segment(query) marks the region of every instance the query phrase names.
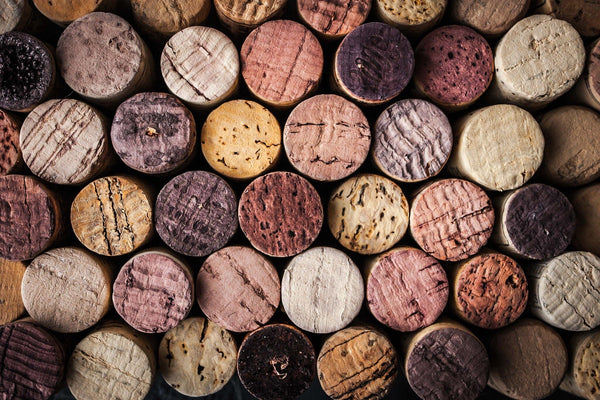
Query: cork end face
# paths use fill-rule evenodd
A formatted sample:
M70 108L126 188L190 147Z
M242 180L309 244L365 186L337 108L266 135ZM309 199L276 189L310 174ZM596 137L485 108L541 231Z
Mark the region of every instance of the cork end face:
M252 29L266 21L273 18L283 10L288 0L214 0L215 7L220 17L237 25Z
M476 3L471 3L467 1L451 1L449 8L449 13L454 20L463 25L469 26L484 35L494 37L502 34L508 30L514 23L522 18L528 10L530 4L530 0L505 0L500 8L498 3L494 0L483 0Z
M2 280L0 283L0 325L8 324L16 319L25 312L25 307L22 298L21 285L26 269L26 264L19 261L11 261L0 259L0 276L2 276Z
M6 175L14 172L22 158L19 141L20 127L16 120L2 110L0 110L0 146L3 150L0 153L0 176Z
M587 339L583 341L581 346L577 347L573 355L571 356L572 364L570 368L573 372L573 377L579 393L577 394L589 399L593 399L597 397L600 392L600 383L597 376L598 372L597 367L600 362L600 332L590 332Z
M379 15L381 15L383 20L396 26L410 30L415 30L420 27L427 27L437 22L443 15L447 5L447 0L428 0L417 2L408 2L400 0L373 0L376 9Z
M371 0L360 0L358 1L346 0L339 2L319 1L315 2L308 0L300 0L298 3L298 11L302 19L313 29L318 33L329 39L337 39L346 35L365 21L371 8Z

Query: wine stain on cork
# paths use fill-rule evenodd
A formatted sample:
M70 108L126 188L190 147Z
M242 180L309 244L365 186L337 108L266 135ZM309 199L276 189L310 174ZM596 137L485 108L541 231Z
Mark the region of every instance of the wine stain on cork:
M25 307L23 303L21 291L21 285L26 268L26 264L19 261L12 261L0 259L0 276L2 276L0 283L0 326L12 322L25 312Z
M324 0L300 0L298 3L298 11L301 18L312 28L318 33L322 34L325 38L336 39L346 35L365 21L371 8L371 0L345 0L333 2Z
M3 110L0 110L0 176L14 173L17 169L22 159L22 155L19 142L20 128L20 123Z
M451 2L448 11L452 19L463 25L466 25L480 32L481 34L493 37L502 34L512 27L518 20L522 19L528 10L530 4L530 0L507 0L500 2L493 0L456 0Z

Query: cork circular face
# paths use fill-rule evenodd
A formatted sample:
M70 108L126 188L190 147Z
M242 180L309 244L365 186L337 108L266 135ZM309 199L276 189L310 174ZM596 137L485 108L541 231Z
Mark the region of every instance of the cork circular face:
M409 28L432 23L440 18L443 14L446 8L447 0L431 0L415 1L393 0L373 0L376 8L379 13L385 20L392 21L395 25Z
M449 13L454 20L463 25L467 25L483 34L492 36L499 35L505 32L516 22L524 16L528 9L530 4L530 0L506 0L499 4L496 0L481 0L476 2L469 0L457 0L450 3Z
M216 29L204 26L191 26L177 33L169 39L161 55L160 66L163 78L167 86L172 93L192 106L202 108L213 107L231 95L237 87L239 71L239 62L237 50L233 42L224 34Z
M331 232L338 242L348 249L361 254L376 254L389 249L403 237L408 227L409 217L409 206L401 188L389 179L373 174L367 174L350 178L344 182L333 192L328 204L328 217L327 221Z
M573 0L565 2L554 0L539 0L534 3L537 8L533 9L532 13L539 13L550 14L559 19L564 20L571 24L582 36L591 37L597 37L600 33L600 28L598 25L598 20L600 17L600 1L596 0Z
M320 232L323 221L323 209L319 195L313 186L305 179L295 174L288 172L278 171L261 176L250 183L241 195L239 206L239 220L241 230L255 248L263 253L275 257L287 257L295 255L307 249L314 241Z
M447 304L449 289L447 276L443 268L437 260L417 248L402 247L390 250L376 258L368 274L366 289L367 303L370 311L377 320L387 326L396 330L404 332L414 331L432 324L440 315Z
M333 68L336 82L346 94L353 99L363 103L378 104L388 101L400 94L412 77L415 63L413 50L409 41L398 29L381 22L370 22L359 26L344 38L337 50Z
M300 17L312 28L317 32L331 39L343 37L365 21L371 8L371 0L345 0L334 2L323 0L311 1L313 0L299 0L297 5Z
M230 246L217 251L210 255L201 266L197 276L196 283L197 301L202 311L210 320L231 331L238 332L246 332L254 330L267 323L271 318L279 306L281 285L277 271L273 265L268 259L249 247L237 246Z
M167 38L190 26L201 25L205 21L209 14L211 4L210 0L189 1L183 0L176 0L169 3L165 3L161 0L131 0L131 6L134 20L151 36Z
M576 228L572 242L574 249L589 251L596 254L600 254L600 184L593 184L577 190L570 195L569 199L575 211L576 219Z
M254 178L269 169L278 159L281 149L281 130L278 122L274 115L266 108L256 102L244 100L233 100L223 104L209 114L202 128L201 137L201 146L203 155L211 167L219 173L229 178L240 179Z
M276 20L266 22L251 32L246 38L241 48L240 54L242 69L242 75L251 93L268 104L279 106L290 106L296 104L316 88L320 80L323 67L323 51L317 38L304 26L294 21L288 20Z
M3 10L0 14L0 34L2 34L10 31L14 31L18 29L26 18L25 16L29 10L27 9L29 8L26 1L22 0L0 0L0 8Z
M326 394L333 399L384 399L396 379L398 372L398 362L395 348L386 336L370 328L356 327L349 327L333 334L325 342L322 347L317 360L317 372L320 384Z
M149 174L160 174L170 172L182 166L192 157L196 141L196 125L192 113L175 97L165 93L151 92L143 92L135 95L119 105L115 113L111 129L111 139L113 147L121 160L128 166L137 171Z
M600 363L600 332L597 331L590 334L576 349L571 356L573 373L575 382L583 397L591 399L595 398L600 390L600 382L598 379L598 366Z
M494 212L491 201L485 192L474 184L464 180L456 179L444 179L430 184L417 194L412 203L410 219L410 229L413 238L423 250L437 259L445 261L459 261L477 253L481 247L485 245L491 234L494 222Z
M109 265L89 252L75 247L64 247L52 249L36 257L29 265L24 275L21 288L23 301L29 315L41 325L54 331L61 332L80 332L94 325L108 312L110 305L111 281L112 277Z
M214 5L219 17L231 23L238 24L242 26L255 27L269 19L273 18L277 14L285 7L287 0L214 0Z
M24 120L20 133L20 145L25 163L34 174L51 183L66 185L73 185L83 183L98 174L105 165L109 150L108 137L108 130L103 116L97 111L85 103L74 99L54 99L37 106Z
M2 148L2 152L0 152L0 176L8 174L14 171L15 167L17 167L21 158L21 154L19 142L20 128L20 124L11 116L2 110L0 110L0 147Z
M587 69L587 76L584 78L586 85L590 91L597 102L600 102L600 40L596 40L589 51L589 55L586 67Z
M44 0L32 0L36 8L47 18L61 25L67 25L78 18L97 10L100 3L106 3L106 1L98 0L79 0L75 1L69 0L54 0L50 1Z
M450 155L453 140L451 127L447 117L438 107L424 100L416 99L405 99L397 102L385 109L378 118L374 126L372 156L377 166L389 177L404 182L415 182L424 180L438 174L446 163Z
M26 322L15 322L10 324L0 326L0 363L3 367L0 372L0 392L8 399L15 399L19 398L35 400L47 400L58 390L63 378L65 366L65 355L58 341L44 329L32 323Z
M2 276L0 283L0 325L6 324L16 319L26 311L23 303L21 292L21 284L27 265L19 261L11 261L0 259L0 276Z
M293 167L310 178L320 181L335 181L345 178L355 172L363 163L367 157L371 141L369 122L359 107L339 96L335 95L324 94L311 97L297 105L289 115L284 128L283 139L286 155Z
M216 175L203 171L188 171L173 178L162 188L157 198L155 209L156 219L156 231L161 238L170 248L179 253L190 256L199 257L208 255L224 246L231 238L237 230L237 203L235 194L227 182Z

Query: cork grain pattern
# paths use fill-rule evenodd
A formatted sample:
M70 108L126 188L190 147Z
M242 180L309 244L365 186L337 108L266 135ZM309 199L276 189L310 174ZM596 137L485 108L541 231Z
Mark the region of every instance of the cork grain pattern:
M428 24L435 24L443 15L447 5L447 0L374 0L375 6L377 11L386 22L390 22L394 25L401 27L411 27Z
M24 12L25 14L30 6L27 5L25 0L0 0L0 34L2 34L14 30L19 24L22 21Z
M594 330L589 332L579 333L570 338L567 344L569 352L569 365L565 377L561 383L560 389L571 393L589 400L595 400L600 398L600 382L597 377L597 372L600 365L600 334L598 330Z
M281 16L285 9L288 0L214 0L214 6L217 14L222 24L228 28L234 35L247 35L250 31L266 21Z
M0 326L9 323L16 319L25 312L25 308L23 302L21 294L21 283L27 266L23 262L0 259L0 276L2 276L0 283Z
M11 115L0 109L0 176L12 173L17 169L22 159L22 155L19 144L20 124Z
M131 4L134 20L146 31L151 35L160 38L167 38L188 27L194 25L200 25L205 21L209 14L211 3L209 0L190 1L182 0L175 0L167 2L164 0L132 0Z
M530 0L510 0L499 2L492 0L459 0L451 2L449 13L452 18L461 24L469 26L485 35L496 36L504 33L516 22L522 18L526 13L530 4Z
M85 15L95 11L114 11L117 4L117 0L79 0L75 1L67 0L32 0L37 9L45 16L49 19L62 26L67 26L73 21Z
M594 184L577 190L569 195L569 199L574 208L576 217L576 227L572 242L574 249L588 251L600 255L600 185Z
M562 2L559 0L533 0L533 12L537 14L548 14L565 21L569 22L583 36L589 37L598 36L600 33L600 29L597 22L600 17L600 0L578 0Z
M310 25L314 30L328 38L338 38L343 37L365 21L371 8L371 0L338 0L334 1L318 0L302 0L298 2L298 10L300 17Z

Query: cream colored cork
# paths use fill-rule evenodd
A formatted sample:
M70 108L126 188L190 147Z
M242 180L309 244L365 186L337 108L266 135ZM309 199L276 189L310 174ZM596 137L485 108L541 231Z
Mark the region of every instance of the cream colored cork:
M141 30L149 35L149 36L159 40L165 40L180 31L188 27L196 25L201 25L207 18L210 12L211 0L197 0L193 1L183 0L177 0L166 2L163 0L129 0L131 5L134 20Z
M398 28L408 34L421 34L433 28L440 20L444 14L447 4L447 0L373 0L376 14L378 18L387 23Z
M65 27L75 20L85 15L95 11L116 11L119 0L54 0L50 1L46 0L32 0L36 7L43 15L58 25Z
M458 23L472 27L484 35L492 37L503 34L518 21L524 17L530 6L530 0L505 0L501 1L493 0L455 0L450 3L448 12L451 18Z
M0 275L2 278L0 281L0 326L11 322L18 318L25 310L21 294L21 283L27 266L22 262L5 260L0 258Z
M597 39L588 46L588 53L586 65L583 73L571 93L572 95L569 100L573 99L576 102L580 102L600 112L600 39Z
M600 184L596 183L586 187L575 190L569 194L569 199L575 211L576 219L576 226L572 244L574 249L588 251L600 256Z
M562 382L559 389L589 400L596 400L600 399L600 330L597 329L592 331L573 335L567 343L570 360L568 369Z
M236 343L230 333L223 328L203 317L198 317L185 320L165 334L159 346L158 357L160 371L166 382L178 392L188 396L208 396L221 390L229 381L236 371L237 351Z
M287 0L214 0L214 6L221 24L225 26L229 31L235 35L244 35L268 20L276 18L282 15L286 7Z
M596 36L600 34L600 26L597 21L600 17L600 0L570 0L566 1L554 0L533 0L533 13L544 14L549 14L559 19L564 20L572 24L582 36L591 37Z

